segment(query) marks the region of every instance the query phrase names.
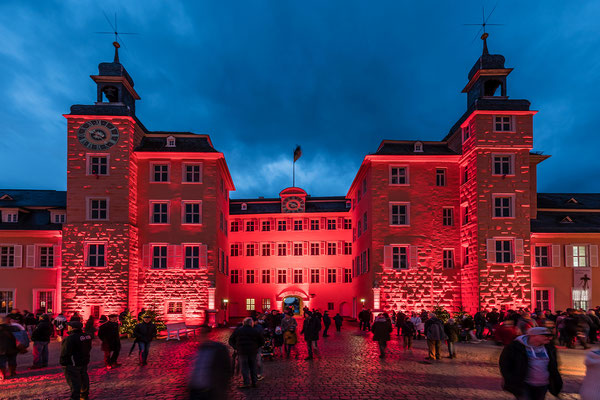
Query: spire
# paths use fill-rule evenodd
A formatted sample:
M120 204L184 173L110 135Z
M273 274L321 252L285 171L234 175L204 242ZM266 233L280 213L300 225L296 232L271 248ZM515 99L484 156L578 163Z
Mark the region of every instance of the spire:
M113 45L115 48L115 52L114 59L113 63L120 63L119 59L118 50L120 46L118 42L114 40Z
M481 38L483 41L483 51L482 55L489 55L489 53L487 45L487 39L489 36L489 34L487 33L483 33L481 37Z

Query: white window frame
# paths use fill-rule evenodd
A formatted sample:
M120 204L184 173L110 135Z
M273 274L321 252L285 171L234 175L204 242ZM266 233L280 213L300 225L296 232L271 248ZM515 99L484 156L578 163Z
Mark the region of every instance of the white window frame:
M390 165L389 168L389 181L388 181L390 186L409 186L410 184L410 170L409 165ZM404 169L405 171L405 183L393 183L394 174L393 176L394 169ZM400 175L398 174L397 176L399 182Z
M410 245L406 244L399 244L397 245L391 245L391 254L390 267L394 270L406 270L410 269ZM406 263L403 268L401 261L401 249L405 249L405 253ZM398 260L398 265L399 266L395 267L395 260L396 256ZM397 252L399 254L394 254Z
M301 284L305 283L303 277L304 276L303 269L293 269L292 278L293 284Z
M515 131L515 119L513 115L508 115L500 114L498 115L493 115L492 121L493 125L493 132L506 133L514 133ZM497 118L501 118L503 120L500 122L502 126L502 129L498 130L497 127ZM506 124L505 119L506 118L510 119L509 120L509 129L507 130L504 129L504 124Z
M548 301L549 306L548 309L550 309L553 313L554 311L554 288L552 287L533 287L532 290L533 291L532 296L532 308L534 311L537 307L537 292L544 291L548 291L549 298ZM544 311L543 307L540 311Z
M183 162L182 165L182 184L202 184L203 182L203 163L199 162ZM199 168L199 181L188 181L187 178L187 169L188 165L193 167L198 166ZM191 173L194 174L194 172Z
M203 216L202 201L200 200L183 200L181 203L181 213L182 211L181 220L181 224L184 225L191 225L195 226L202 225L203 221ZM199 212L198 219L199 217L199 222L186 222L186 207L189 203L189 205L197 204L199 205L198 210L199 208Z
M110 153L86 153L86 176L110 176ZM96 173L92 173L92 157L102 157L106 159L106 174Z
M66 223L66 211L50 210L51 222L51 223L56 224L62 224ZM63 218L59 218L57 222L57 217L61 217Z
M149 225L166 225L170 224L170 211L171 205L169 200L150 200L149 203L150 204L149 209ZM154 205L157 204L165 204L167 205L167 209L166 213L167 217L167 222L154 222Z
M56 289L48 288L34 288L32 291L33 299L32 303L34 312L37 312L38 308L37 300L38 298L38 294L41 292L51 292L53 308L50 313L53 314L57 313L58 308L56 292ZM45 310L44 313L48 313L47 309L47 305Z
M87 217L87 221L109 221L110 217L110 198L106 197L86 197L87 211L86 215ZM97 201L99 200L105 200L106 202L106 217L104 218L92 218L92 201Z
M532 244L533 250L532 255L533 263L532 267L537 268L551 268L553 263L552 256L553 249L551 244L541 243L534 243L536 244ZM546 248L547 250L547 264L546 266L542 266L537 263L538 259L537 250L539 248Z
M107 260L108 246L108 242L106 241L85 241L84 244L84 259L85 267L94 268L107 268L108 266ZM104 265L102 266L91 266L89 262L90 261L89 256L89 249L90 245L104 245Z
M491 168L492 176L515 176L515 153L493 153L491 159L492 164ZM496 157L509 157L509 173L505 174L502 173L498 174L496 172ZM500 166L502 170L502 163L501 161Z
M175 137L171 135L166 138L166 143L165 147L172 148L176 147L176 139Z
M515 238L510 238L503 237L499 238L494 238L494 257L493 264L510 264L515 263ZM498 242L506 242L510 243L510 247L509 252L510 257L509 261L498 261ZM503 247L500 251L503 255L506 251Z
M586 302L586 307L582 307L587 310L587 309L591 308L592 304L591 303L592 301L590 289L584 290L582 289L572 288L571 293L571 303L573 308L580 308L575 305L575 297L574 295L576 291L579 291L586 294L587 299Z
M159 161L155 161L150 163L150 183L158 183L167 184L171 183L171 163L168 161L161 162ZM167 180L165 181L159 181L155 180L155 166L160 166L166 165L167 167ZM161 174L163 173L162 171Z
M49 269L56 268L56 254L53 253L56 248L54 244L36 244L35 247L35 266L42 269ZM52 249L52 262L50 266L43 266L42 263L42 248L48 248Z
M2 222L5 223L17 223L18 221L18 209L11 209L5 208L1 210L0 211L2 215Z
M572 266L575 268L586 267L590 267L590 252L589 245L585 244L571 244L572 252ZM582 256L578 254L576 255L576 248L584 248L584 255ZM580 264L579 260L583 259L586 265L575 265ZM578 249L577 253L579 253ZM576 264L576 260L578 260L577 262ZM587 299L590 300L592 299Z
M246 298L246 311L252 311L256 310L255 298Z
M193 270L191 271L199 270L203 268L202 255L202 243L183 243L182 246L181 257L182 257L181 261L182 269L187 270ZM187 249L192 249L192 253L190 256L191 266L187 267L186 265L188 257L187 256ZM197 249L199 255L195 256L193 253L193 249ZM197 263L197 267L193 265L195 259Z
M515 219L515 210L516 194L507 194L497 193L492 195L492 219ZM496 216L496 199L504 199L508 198L510 202L508 210L510 215L508 216ZM501 205L500 209L501 211L505 209L504 205Z
M6 305L7 311L7 313L3 313L1 307L0 310L0 315L5 315L9 313L10 313L11 309L18 308L16 300L17 288L0 288L0 292L11 292L12 294L12 306L9 306L9 304Z
M185 314L185 301L182 299L167 299L169 300L165 300L165 315L167 318L171 316L181 316ZM176 312L172 313L169 313L169 303L181 303L181 311L180 313Z
M12 265L10 265L0 266L0 268L18 268L23 266L23 247L19 247L21 252L20 256L17 254L19 250L17 247L19 245L13 244L8 244L0 243L0 247L5 247L14 249L13 250L12 258L13 260ZM10 254L7 254L7 261L11 260L10 259ZM16 261L20 259L20 266ZM1 258L1 254L0 252L0 256Z
M287 284L287 270L285 269L277 269L277 284Z
M410 226L410 202L398 202L392 201L394 202L389 202L389 226L394 227L406 227ZM405 223L403 224L397 223L399 224L393 224L393 207L396 206L405 206L406 210ZM400 219L398 216L398 220L400 221Z

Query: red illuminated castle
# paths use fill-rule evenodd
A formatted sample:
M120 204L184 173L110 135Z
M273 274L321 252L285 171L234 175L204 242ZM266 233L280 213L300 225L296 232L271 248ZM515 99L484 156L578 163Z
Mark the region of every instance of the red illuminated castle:
M484 51L469 73L465 89L468 107L441 142L383 140L376 152L366 155L345 197L312 197L299 187L285 188L277 198L229 199L229 193L235 188L223 154L216 150L208 136L184 132L156 132L147 130L135 114L136 93L133 81L115 54L115 62L99 64L99 74L91 77L97 83L97 102L92 105L75 105L67 115L68 155L66 200L63 192L0 190L0 314L14 307L96 315L154 308L169 320L215 323L256 310L307 306L355 317L362 306L378 310L422 310L439 305L456 312L460 307L472 312L481 308L546 308L587 307L600 303L600 290L594 291L600 240L600 195L536 193L536 166L548 157L533 152L533 115L529 101L509 99L504 56L489 54L484 40Z

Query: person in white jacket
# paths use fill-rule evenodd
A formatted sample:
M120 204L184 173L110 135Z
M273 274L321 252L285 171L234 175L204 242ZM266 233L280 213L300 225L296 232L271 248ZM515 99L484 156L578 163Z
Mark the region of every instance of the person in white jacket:
M580 390L581 400L595 400L600 398L600 349L596 349L588 352L585 360L586 370L586 374L581 386Z

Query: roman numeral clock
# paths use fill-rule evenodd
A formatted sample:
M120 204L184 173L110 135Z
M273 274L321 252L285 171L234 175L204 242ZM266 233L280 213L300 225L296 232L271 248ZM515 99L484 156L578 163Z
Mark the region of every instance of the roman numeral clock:
M112 123L102 120L90 120L81 125L77 132L77 136L80 143L85 147L92 150L105 150L111 147L119 141L119 131Z

